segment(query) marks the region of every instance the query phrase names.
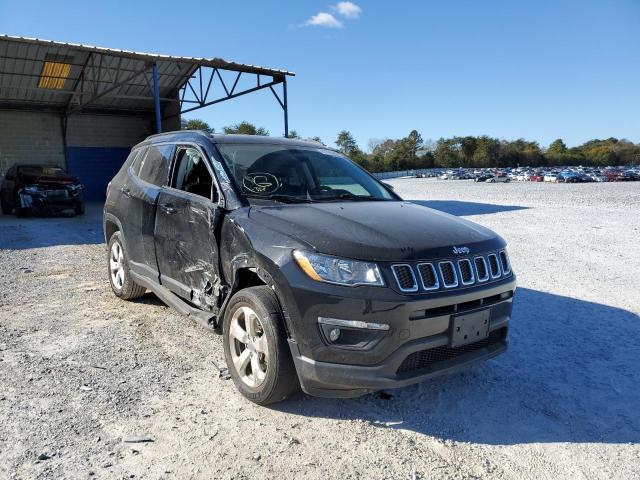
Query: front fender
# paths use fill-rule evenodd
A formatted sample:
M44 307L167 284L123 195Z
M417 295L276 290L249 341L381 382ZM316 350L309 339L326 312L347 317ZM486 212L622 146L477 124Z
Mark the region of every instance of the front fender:
M220 255L224 278L230 290L223 303L219 318L223 318L227 304L232 295L238 290L240 273L244 270L248 270L259 277L263 283L273 289L277 297L285 317L285 326L289 336L296 339L296 326L292 321L289 306L294 304L290 301L292 294L287 280L280 267L291 261L292 249L306 247L299 243L254 223L245 216L236 215L232 213L226 217L222 225Z

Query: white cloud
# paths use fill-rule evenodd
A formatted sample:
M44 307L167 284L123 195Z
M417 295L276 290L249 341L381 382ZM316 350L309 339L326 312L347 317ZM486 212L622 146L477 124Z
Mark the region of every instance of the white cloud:
M346 18L350 19L354 19L358 17L362 11L361 7L352 2L348 1L341 1L336 4L333 8L340 15Z
M324 12L320 12L313 16L305 22L304 26L318 26L328 28L342 28L343 24L332 15L328 13Z

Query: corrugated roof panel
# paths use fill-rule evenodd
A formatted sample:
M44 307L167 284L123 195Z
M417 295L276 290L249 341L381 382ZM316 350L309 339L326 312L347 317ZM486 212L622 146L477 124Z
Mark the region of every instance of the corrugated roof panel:
M19 103L28 102L62 108L70 102L72 106L91 101L91 107L140 110L149 111L153 110L151 73L141 74L127 82L118 85L153 62L157 63L160 97L167 98L182 87L189 79L189 73L199 66L210 67L275 77L294 74L285 70L268 68L231 62L216 58L181 57L123 50L5 35L0 35L0 102ZM99 95L96 99L94 94L72 95L76 84L81 84L83 70L85 88L97 81L101 92L113 87L109 95ZM69 67L47 66L46 62L69 64ZM213 79L211 89L221 89L218 79ZM205 90L209 79L208 73L202 80ZM50 78L44 82L41 76L43 70ZM58 79L53 77L67 77Z

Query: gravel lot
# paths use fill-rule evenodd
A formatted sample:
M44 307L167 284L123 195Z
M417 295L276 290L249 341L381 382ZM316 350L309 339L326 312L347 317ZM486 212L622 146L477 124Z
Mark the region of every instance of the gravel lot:
M255 406L238 395L231 381L217 378L223 353L221 339L162 305L151 293L135 303L117 300L108 287L98 205L90 208L84 218L25 219L3 216L0 226L0 478L305 478L310 480L332 478L640 478L640 256L640 183L584 184L493 184L425 179L390 180L402 197L467 218L499 231L509 243L512 263L519 277L509 352L474 369L416 386L353 400L322 400L302 395L268 409ZM144 436L154 442L127 443Z

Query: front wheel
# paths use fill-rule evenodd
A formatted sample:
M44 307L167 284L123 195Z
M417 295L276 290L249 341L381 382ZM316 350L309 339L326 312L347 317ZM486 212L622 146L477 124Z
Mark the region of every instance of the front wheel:
M85 206L83 202L82 201L78 201L80 202L77 202L74 209L76 215L84 215L85 211Z
M295 392L299 386L297 376L287 341L282 312L274 292L265 285L241 290L232 297L225 313L223 329L223 337L225 357L232 378L239 391L248 399L260 405L266 405L283 400Z

